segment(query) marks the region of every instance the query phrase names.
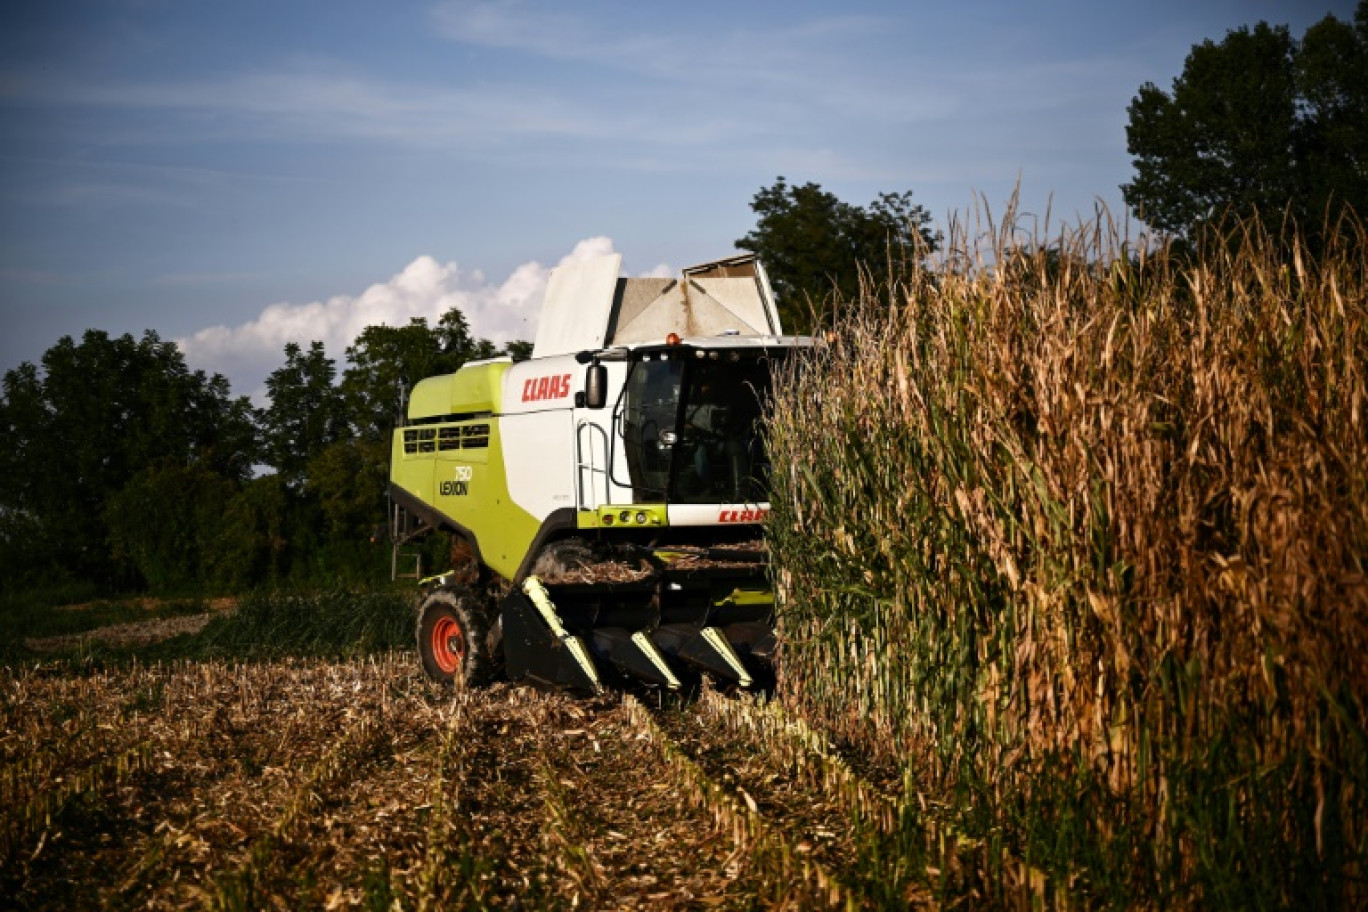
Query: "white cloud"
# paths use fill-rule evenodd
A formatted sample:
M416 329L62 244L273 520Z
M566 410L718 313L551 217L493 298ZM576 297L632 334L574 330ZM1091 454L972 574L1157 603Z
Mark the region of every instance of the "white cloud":
M187 116L170 124L113 134L122 142L146 143L150 130L158 141L244 136L292 139L366 139L405 145L480 148L505 140L539 136L581 139L597 137L613 125L606 112L560 90L502 83L473 86L392 81L357 72L346 66L311 63L177 82L93 81L58 75L38 77L26 83L21 99L28 104L86 107L179 114Z
M757 84L773 87L789 86L794 78L817 82L810 74L814 67L825 68L833 42L867 38L887 29L892 23L884 16L839 14L779 22L765 20L763 33L757 33L756 21L742 14L720 19L712 12L681 7L663 17L659 14L602 16L586 9L557 3L520 0L446 0L433 8L432 17L439 34L459 43L519 52L533 56L629 71L641 76L684 82L702 81L732 89L739 85L753 91Z
M313 341L322 341L329 356L337 362L339 373L345 366L345 350L365 327L372 325L403 326L413 317L424 317L431 326L453 306L462 310L474 335L502 344L519 339L532 340L551 269L533 260L517 267L500 283L489 281L481 271L461 268L456 262L441 263L430 255L421 255L385 282L375 284L356 295L343 295L304 304L278 303L265 308L257 318L236 326L215 325L176 340L191 367L225 374L237 392L248 391L258 403L264 402L264 378L283 362L283 348L291 341L305 347ZM606 236L581 240L560 264L614 252L612 240ZM662 264L651 274L670 274Z

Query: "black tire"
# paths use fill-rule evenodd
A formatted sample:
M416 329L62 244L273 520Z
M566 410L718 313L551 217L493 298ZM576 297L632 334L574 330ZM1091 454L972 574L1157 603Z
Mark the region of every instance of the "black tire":
M435 590L426 596L419 610L416 631L418 649L424 671L431 680L444 684L476 687L488 684L493 677L497 663L493 654L498 645L492 631L490 615L485 606L471 591L462 587L451 586Z

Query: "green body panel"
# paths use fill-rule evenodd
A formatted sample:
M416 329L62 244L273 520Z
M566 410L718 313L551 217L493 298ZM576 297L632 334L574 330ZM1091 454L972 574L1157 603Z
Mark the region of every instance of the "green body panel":
M411 391L408 407L408 420L413 421L449 415L460 416L500 412L502 405L502 383L504 374L511 365L511 361L495 361L461 368L456 373L431 377L419 382Z
M715 601L715 605L731 605L764 606L774 607L774 593L772 589L754 589L736 588L730 594Z
M660 527L668 525L666 504L622 504L620 505L602 505L593 510L580 511L577 516L577 527L581 529L640 528L645 526Z
M473 534L482 562L507 579L513 579L542 522L513 502L509 495L498 415L501 402L501 383L509 362L495 362L464 368L454 374L426 379L415 386L409 405L410 420L420 422L441 416L475 416L461 420L414 424L395 430L392 447L391 482Z

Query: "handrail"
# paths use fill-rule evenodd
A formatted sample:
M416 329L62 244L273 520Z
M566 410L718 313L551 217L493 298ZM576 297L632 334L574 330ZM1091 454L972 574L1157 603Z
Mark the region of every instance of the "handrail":
M577 509L593 509L609 500L609 473L607 464L609 445L607 430L597 423L589 420L580 420L576 428L576 475ZM601 440L602 466L596 456L595 440ZM594 490L594 476L602 476L602 492Z

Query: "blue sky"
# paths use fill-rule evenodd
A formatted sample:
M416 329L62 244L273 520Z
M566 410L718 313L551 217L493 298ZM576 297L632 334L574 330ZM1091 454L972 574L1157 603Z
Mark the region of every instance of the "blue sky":
M1296 36L1327 13L1350 19L1354 2L1036 0L1032 2L641 2L518 0L427 2L136 0L6 0L0 17L0 371L37 358L62 335L93 328L182 339L191 366L226 372L238 393L255 393L288 340L323 339L336 360L359 327L462 306L481 336L531 339L547 270L567 256L614 248L634 274L671 269L726 255L755 222L749 200L778 176L820 185L862 206L882 191L910 190L941 224L982 197L998 211L1020 178L1024 210L1070 220L1102 203L1124 216L1118 186L1132 175L1125 144L1126 106L1145 80L1168 88L1193 44L1260 20L1288 24Z

